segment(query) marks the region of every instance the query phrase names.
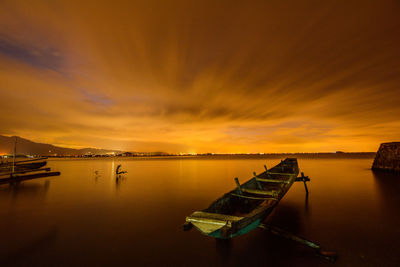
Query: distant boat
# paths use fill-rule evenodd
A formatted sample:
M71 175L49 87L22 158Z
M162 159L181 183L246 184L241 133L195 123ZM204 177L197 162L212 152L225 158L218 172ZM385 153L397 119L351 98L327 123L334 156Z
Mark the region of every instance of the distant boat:
M35 159L23 160L18 161L17 148L17 137L15 137L14 149L12 158L12 162L5 162L1 161L0 166L0 184L13 184L28 180L52 176L59 176L61 172L50 172L50 168L41 168L47 164L47 162L43 160L47 158L39 158ZM22 158L28 158L23 155Z
M45 158L37 158L39 159L34 159L22 161L16 161L14 166L14 170L15 172L26 171L32 171L44 167L47 163L47 161L43 160L47 158ZM4 162L0 164L0 173L8 172L12 172L13 162Z
M266 171L260 174L255 176L241 185L236 177L237 188L227 193L215 201L207 208L203 210L194 212L190 215L186 217L186 222L184 225L184 230L188 230L194 226L198 230L205 235L216 238L223 239L228 239L245 234L260 226L260 225L274 209L296 180L306 181L307 177L297 178L299 170L297 159L293 158L288 158L269 170L265 167Z
M23 181L28 180L46 177L53 176L59 176L61 172L51 172L49 168L41 168L47 164L46 158L40 158L34 159L20 161L16 161L13 169L13 162L4 162L0 164L0 184L13 183L18 183Z

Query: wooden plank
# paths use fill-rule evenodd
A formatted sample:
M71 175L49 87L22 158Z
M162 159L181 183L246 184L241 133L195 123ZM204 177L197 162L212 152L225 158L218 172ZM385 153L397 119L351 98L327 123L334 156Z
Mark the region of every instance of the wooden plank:
M256 180L262 182L278 183L286 183L284 184L290 183L290 180L286 180L270 179L260 178L256 177Z
M313 249L317 252L317 254L332 262L335 262L337 258L337 253L333 251L328 251L322 250L320 244L311 241L295 235L287 231L271 225L263 223L260 223L258 227L262 229L266 230L274 234L282 237L296 242L309 247Z
M51 168L39 168L39 169L23 170L18 171L14 171L14 173L15 174L21 174L29 172L48 171L46 172L50 171ZM0 176L9 176L13 173L9 172L5 173L0 173Z
M272 190L268 191L263 190L249 189L241 187L242 191L247 193L259 195L272 196L276 196L280 193L276 190Z
M193 219L198 219L214 221L224 222L225 225L226 221L237 221L243 219L243 217L236 216L223 214L206 212L202 211L196 211L189 216L187 216L187 221L191 221Z
M249 196L241 195L233 193L231 195L242 198L257 200L276 200L276 201L279 199L272 197L257 197Z
M206 234L209 234L226 226L231 227L234 222L240 221L243 217L222 214L216 213L212 213L201 211L197 211L186 217L186 222L193 224L199 230Z
M237 186L237 189L240 194L242 194L242 191L240 183L237 177L235 178L234 179Z
M272 175L278 175L289 176L296 175L293 173L285 173L281 172L283 173L279 172L269 172L268 170L267 174Z
M40 173L24 175L14 177L4 178L0 179L0 184L4 184L8 183L19 182L27 180L40 178L44 177L55 176L59 176L60 174L60 172L46 172L44 173Z

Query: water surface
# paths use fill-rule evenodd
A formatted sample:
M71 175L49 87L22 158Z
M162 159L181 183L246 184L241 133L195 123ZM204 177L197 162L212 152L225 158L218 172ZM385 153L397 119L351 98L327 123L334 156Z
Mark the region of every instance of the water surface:
M331 264L318 257L309 249L261 230L257 230L228 242L217 242L213 239L202 235L194 229L184 233L181 226L186 216L196 210L205 208L215 199L234 187L233 177L238 177L243 182L252 176L253 171L262 172L264 164L271 167L279 162L281 158L229 158L223 159L194 158L190 159L114 159L50 160L49 167L62 172L61 176L28 181L14 186L0 185L0 265L117 265L198 266L202 265L263 266L322 266ZM303 183L295 183L273 214L268 218L268 222L322 244L325 248L338 251L339 257L336 266L397 266L400 261L400 178L388 174L374 175L369 169L373 159L315 159L298 159L300 169L312 178L309 184L310 195L306 200ZM128 173L121 179L116 179L114 171L119 163Z

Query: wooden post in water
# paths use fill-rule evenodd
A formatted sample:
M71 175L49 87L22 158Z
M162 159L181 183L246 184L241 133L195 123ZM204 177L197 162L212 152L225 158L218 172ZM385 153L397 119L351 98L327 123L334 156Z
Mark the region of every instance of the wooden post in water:
M309 193L306 182L307 181L305 175L304 177L304 172L301 172L301 177L305 187L306 195L308 196Z
M287 231L271 225L263 223L261 223L258 227L262 229L267 230L273 234L289 239L304 245L313 249L319 255L328 260L332 262L335 262L337 258L337 253L333 251L328 251L322 250L320 245L319 244L295 235Z

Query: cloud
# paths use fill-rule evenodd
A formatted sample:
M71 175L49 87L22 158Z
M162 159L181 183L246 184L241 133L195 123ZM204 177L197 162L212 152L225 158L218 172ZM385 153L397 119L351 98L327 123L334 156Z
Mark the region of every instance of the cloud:
M37 68L46 68L54 70L58 70L61 65L62 60L59 52L55 49L49 47L43 48L30 46L22 43L14 42L5 38L0 38L0 53L7 57L11 58L15 60L23 62Z
M279 1L252 3L203 1L199 2L181 1L121 1L115 2L37 1L34 6L18 1L3 1L4 8L0 12L0 112L1 134L17 134L37 141L55 143L73 147L88 146L132 150L163 150L171 152L278 152L356 150L374 150L380 141L394 141L400 138L398 120L400 113L399 95L400 91L400 23L397 17L400 7L396 2L365 3L361 6L355 2L343 1L322 2L304 1L289 4Z

